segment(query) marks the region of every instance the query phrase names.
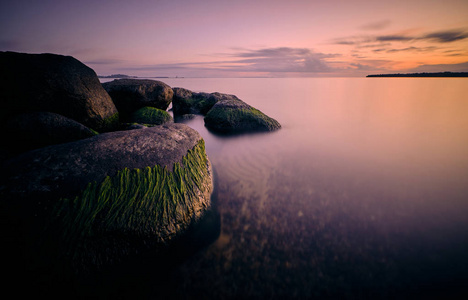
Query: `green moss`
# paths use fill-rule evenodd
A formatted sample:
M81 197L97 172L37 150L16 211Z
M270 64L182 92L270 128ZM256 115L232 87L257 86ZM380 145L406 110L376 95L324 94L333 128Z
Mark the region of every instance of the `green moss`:
M205 124L209 127L216 130L224 132L261 131L270 131L275 130L281 127L277 121L269 117L257 109L251 107L245 108L213 107L208 113L205 118Z
M91 182L82 193L74 198L61 199L54 210L55 222L59 223L62 229L62 238L68 246L69 251L73 252L77 245L85 238L116 231L121 233L130 232L134 235L151 236L159 226L166 225L175 219L189 222L193 215L194 208L193 199L198 197L199 192L204 193L208 187L205 180L209 176L207 166L207 157L205 152L204 141L200 140L198 144L183 157L182 164L176 162L172 171L158 166L130 170L126 168L120 171L114 177L106 177L101 183Z
M119 113L117 112L111 116L102 120L102 122L95 128L94 129L99 132L107 132L112 131L118 128L119 124Z
M173 121L172 117L169 114L169 113L163 110L152 107L143 107L132 114L131 119L132 122L134 122L142 124L149 124L158 125Z
M99 135L99 132L98 132L91 128L89 128L92 134L95 135Z
M205 115L214 105L217 101L216 98L206 93L193 93L191 97L184 98L182 97L173 100L174 113L177 115L190 114L200 114Z

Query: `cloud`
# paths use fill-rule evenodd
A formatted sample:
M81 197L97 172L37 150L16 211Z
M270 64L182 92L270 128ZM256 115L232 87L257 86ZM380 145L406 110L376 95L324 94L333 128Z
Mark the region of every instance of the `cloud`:
M416 47L412 46L412 47L401 48L395 49L388 49L384 50L388 53L403 52L418 52L420 53L425 52L429 52L434 51L440 49L440 48L432 46L426 47Z
M375 41L383 42L400 41L410 41L416 39L413 37L411 37L403 35L383 35L381 36L377 36L375 37Z
M277 47L279 48L266 48L262 49L238 51L238 52L231 54L231 56L239 59L233 62L247 65L240 66L242 69L257 72L327 72L331 71L331 67L328 64L325 59L338 56L335 54L330 54L318 53L306 48Z
M377 43L406 42L421 41L425 41L439 43L450 43L466 39L468 38L468 31L459 29L452 29L454 30L449 30L432 32L416 35L399 34L377 35L366 35L346 37L334 39L332 42L335 44L344 45L352 45L362 47L369 45Z
M380 21L368 23L359 27L360 29L365 30L380 30L388 27L391 23L391 21L389 20L382 20Z
M216 57L225 58L217 61L189 62L166 64L158 64L146 66L132 67L126 70L141 71L149 71L154 70L160 72L172 73L173 72L187 72L191 73L202 72L206 73L208 71L221 73L232 72L240 74L241 73L262 73L265 75L278 75L286 73L300 73L304 74L311 73L326 73L334 70L326 60L328 58L337 57L337 54L329 54L319 53L307 48L276 47L278 48L245 49L234 48L232 52L222 54L218 53Z
M301 56L311 54L311 50L304 48L277 47L279 48L267 48L255 50L246 50L238 49L241 51L232 54L232 56L239 57L278 57L297 56Z
M435 32L425 35L423 38L436 41L436 42L443 43L448 43L468 38L468 33L467 31L459 30L450 30L448 31L443 31Z

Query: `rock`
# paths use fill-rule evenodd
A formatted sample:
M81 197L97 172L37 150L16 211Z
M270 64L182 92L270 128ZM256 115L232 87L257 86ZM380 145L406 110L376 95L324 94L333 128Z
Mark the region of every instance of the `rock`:
M91 137L98 134L98 133L75 121L58 114L47 112L32 112L13 116L6 120L4 129L6 133L8 143L2 147L14 153L23 152L42 147L55 144L65 143Z
M172 116L167 112L163 110L152 107L143 107L132 114L130 121L133 122L143 124L160 125L165 123L169 123L173 122Z
M20 155L3 163L0 189L2 209L8 216L13 216L11 222L17 226L3 226L12 230L22 228L25 239L21 244L28 249L34 249L30 254L46 265L55 263L60 257L60 263L69 262L75 272L113 264L131 255L152 249L158 249L168 245L194 222L199 219L211 205L210 198L213 187L211 166L204 149L204 141L196 131L183 124L170 124L139 130L121 131L101 134L84 140L37 149Z
M118 119L118 112L110 97L103 88L95 72L84 64L72 57L52 54L29 54L10 52L0 52L0 111L0 119L19 113L35 111L45 111L57 113L83 124L100 132L113 129Z
M143 107L153 107L166 110L171 102L173 97L173 90L166 84L162 82L153 80L133 79L119 79L104 83L103 86L109 94L120 112L124 118L129 116L130 114Z
M204 119L206 127L214 131L222 133L239 133L261 131L273 131L281 128L281 125L275 120L262 113L262 112L254 108L240 100L223 100L218 102L217 102L207 114Z
M200 114L205 115L218 101L225 100L240 100L234 95L224 94L216 92L214 93L202 93L204 92L196 93L191 91L183 88L174 88L173 105L174 115L193 114Z

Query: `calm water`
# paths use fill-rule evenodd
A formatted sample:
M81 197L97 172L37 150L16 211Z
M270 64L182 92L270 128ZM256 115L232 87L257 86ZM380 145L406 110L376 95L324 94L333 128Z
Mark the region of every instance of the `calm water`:
M205 140L208 154L217 174L217 203L221 221L221 234L217 240L178 267L168 279L175 295L182 298L297 297L411 297L427 295L454 295L468 290L468 79L406 78L218 79L188 79L161 79L172 87L182 87L195 91L231 93L278 120L284 128L274 133L221 137L206 131L202 116L185 122L201 133ZM156 297L160 290L155 288L150 294Z

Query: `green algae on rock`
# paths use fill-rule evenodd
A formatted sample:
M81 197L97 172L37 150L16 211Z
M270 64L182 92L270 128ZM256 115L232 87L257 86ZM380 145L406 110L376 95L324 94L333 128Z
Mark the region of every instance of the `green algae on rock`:
M169 244L178 236L182 235L192 223L200 219L211 206L212 178L211 166L205 152L203 140L199 133L185 125L172 123L145 129L104 133L84 140L47 147L28 152L4 162L3 166L4 172L0 187L2 194L2 203L14 218L13 222L21 224L29 237L35 236L40 240L56 246L52 251L49 246L43 253L57 253L65 261L70 261L76 270L85 269L112 264L126 257L154 247L159 248ZM24 244L30 249L45 248L35 241ZM40 229L47 225L48 230Z
M159 226L166 226L170 223L185 222L191 219L191 213L196 210L196 206L190 199L210 190L210 186L206 183L206 178L211 176L207 167L208 161L205 152L204 141L200 140L197 145L184 156L183 162L174 164L173 170L169 170L158 165L141 169L123 169L114 176L108 176L100 183L93 182L88 184L84 191L74 198L62 198L56 206L55 213L62 218L67 229L65 233L75 231L80 232L71 236L82 236L117 230L136 232L140 235L153 235L155 230Z
M54 210L54 214L58 218L52 223L61 225L62 229L63 239L67 245L67 252L76 261L91 253L98 256L99 240L110 233L123 236L130 234L143 240L147 245L164 244L169 243L172 238L201 216L201 212L210 207L209 202L197 202L192 199L211 193L211 170L206 166L210 164L205 154L204 141L200 140L198 144L184 156L183 162L174 164L173 170L169 170L158 165L141 169L132 169L125 168L112 177L108 176L100 183L93 182L88 184L85 190L76 197L60 199ZM83 256L82 249L87 249L87 254Z
M151 107L143 107L132 114L130 121L135 123L144 124L161 125L161 124L173 122L173 119L169 113L163 110L157 108Z
M174 94L172 103L175 116L180 116L186 114L200 114L205 115L218 101L225 100L240 100L234 95L226 94L215 92L213 93L195 92L182 88L173 88Z
M277 121L251 106L240 100L223 100L216 103L207 114L205 117L205 126L212 130L222 133L237 133L261 131L273 131L282 127Z

